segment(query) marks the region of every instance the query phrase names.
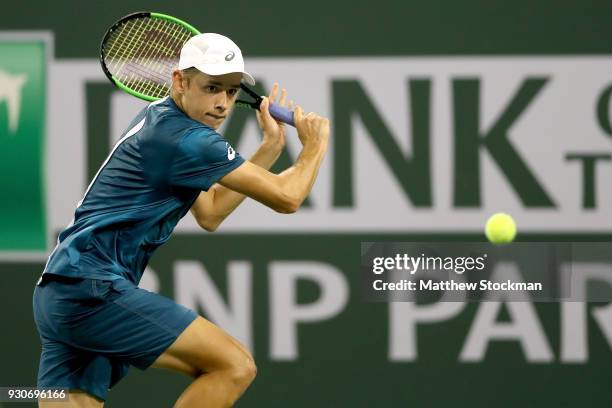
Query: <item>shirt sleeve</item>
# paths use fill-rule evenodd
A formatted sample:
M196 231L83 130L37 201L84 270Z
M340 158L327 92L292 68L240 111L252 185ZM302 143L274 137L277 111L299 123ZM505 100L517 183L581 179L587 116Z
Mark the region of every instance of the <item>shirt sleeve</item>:
M230 144L217 133L208 131L202 128L198 128L189 131L185 134L177 147L175 156L171 166L169 181L171 185L191 188L206 191L221 178L242 164L244 160L233 148Z

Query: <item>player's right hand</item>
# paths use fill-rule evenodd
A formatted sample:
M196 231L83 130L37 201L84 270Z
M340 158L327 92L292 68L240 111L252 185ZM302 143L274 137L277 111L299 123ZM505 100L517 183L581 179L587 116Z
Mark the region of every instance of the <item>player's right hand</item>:
M326 146L328 141L330 130L329 120L313 112L304 115L301 107L297 106L294 112L294 119L299 138L303 146Z

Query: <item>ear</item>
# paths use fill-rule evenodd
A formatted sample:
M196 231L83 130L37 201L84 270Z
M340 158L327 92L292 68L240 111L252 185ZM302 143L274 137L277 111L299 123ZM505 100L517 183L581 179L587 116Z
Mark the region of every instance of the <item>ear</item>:
M182 94L185 92L185 86L187 79L180 70L174 70L172 76L172 87L173 91L177 93Z

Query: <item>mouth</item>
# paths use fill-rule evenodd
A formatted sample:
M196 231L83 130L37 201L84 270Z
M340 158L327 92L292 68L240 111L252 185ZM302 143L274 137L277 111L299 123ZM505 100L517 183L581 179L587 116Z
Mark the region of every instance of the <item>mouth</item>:
M225 116L219 116L209 113L208 113L205 115L210 116L218 120L224 119L227 117Z

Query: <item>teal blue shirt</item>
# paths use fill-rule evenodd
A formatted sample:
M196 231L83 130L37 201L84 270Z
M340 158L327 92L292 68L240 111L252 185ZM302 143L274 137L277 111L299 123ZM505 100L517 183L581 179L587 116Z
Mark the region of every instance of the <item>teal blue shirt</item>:
M57 246L51 254L44 272L66 276L100 279L127 279L137 284L150 258L158 247L168 240L177 223L189 210L201 191L206 191L218 180L242 164L245 160L214 130L186 116L169 97L147 106L133 121L98 172L78 206L72 223L59 234Z

